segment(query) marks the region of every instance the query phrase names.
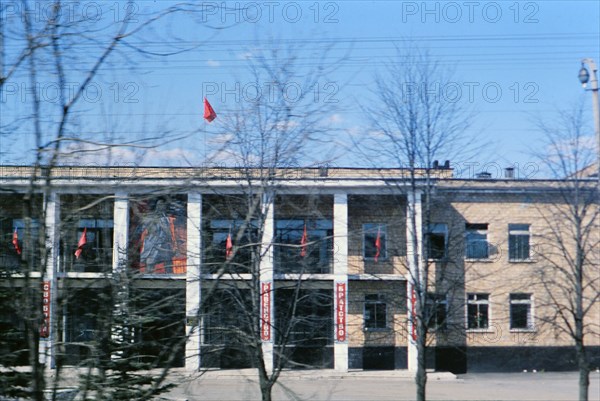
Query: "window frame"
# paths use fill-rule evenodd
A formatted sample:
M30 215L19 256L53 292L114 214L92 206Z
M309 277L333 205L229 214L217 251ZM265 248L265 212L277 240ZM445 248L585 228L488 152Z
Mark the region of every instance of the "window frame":
M376 294L370 293L364 295L363 316L363 327L365 331L384 331L389 329L388 314L388 307L384 294ZM374 327L367 325L367 312L368 306L374 306L373 314L374 318L368 320L375 320L376 326ZM383 308L383 327L376 325L382 319L377 319L378 311L378 306ZM374 299L367 299L371 297Z
M371 256L367 256L367 235L373 235L372 240L373 245L373 249L376 249L374 244L377 237L377 230L380 230L380 238L382 245L382 251L378 258L378 262L383 261L388 261L387 230L387 224L383 223L374 223L363 223L362 228L362 252L363 260L375 262L375 253Z
M508 223L508 258L509 262L524 262L531 261L531 224L512 223ZM513 247L517 247L514 253L519 253L520 248L525 246L525 245L519 243L518 238L521 237L526 237L527 240L526 247L526 257L513 257ZM512 242L516 240L516 244ZM515 256L521 256L520 254ZM526 230L523 228L526 227Z
M466 326L467 331L482 332L489 331L491 327L491 310L490 293L467 293L466 312L466 320L465 318ZM469 306L475 305L479 312L479 308L482 304L487 307L486 316L486 327L471 327L470 320ZM480 296L483 299L479 299ZM471 295L473 297L471 300Z
M534 299L533 294L529 293L509 293L509 328L511 332L522 331L535 331L534 303ZM526 327L513 327L513 307L519 306L524 305L528 306L527 311L526 323Z
M489 223L465 223L465 260L490 260L490 247L488 235L489 233ZM485 256L480 256L476 253L479 252L479 246L482 250L484 245L480 245L477 247L469 245L471 244L477 244L478 242L485 243ZM483 236L483 239L470 240L469 236ZM475 254L470 254L471 251Z

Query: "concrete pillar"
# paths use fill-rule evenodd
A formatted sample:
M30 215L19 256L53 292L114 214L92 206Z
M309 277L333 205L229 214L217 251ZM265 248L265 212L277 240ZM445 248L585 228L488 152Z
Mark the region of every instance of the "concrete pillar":
M128 240L129 218L129 205L127 193L119 192L115 194L113 217L113 253L112 262L113 272L115 273L127 268L127 252Z
M273 337L274 313L273 302L274 298L273 265L273 250L272 243L274 236L274 199L272 194L264 194L262 202L262 211L264 218L264 224L261 245L262 246L261 253L263 256L260 262L260 282L261 304L261 329L262 347L265 365L268 372L273 372Z
M113 282L116 287L113 289L114 293L113 307L116 321L122 320L124 322L129 314L129 286L127 280L127 273L128 265L127 254L129 222L129 205L128 194L124 192L117 192L115 195L113 215L113 246L112 269ZM112 326L112 336L115 341L123 343L130 334L127 330L126 326L122 326L117 323ZM122 357L121 353L115 353L110 356L116 360Z
M55 343L62 341L56 337L58 332L57 326L60 322L56 321L57 295L58 297L57 284L58 256L60 245L59 241L60 237L59 231L60 225L60 202L59 195L53 192L44 198L46 214L44 223L46 231L46 268L42 280L42 294L43 298L42 311L44 318L40 325L39 362L55 368L55 358L56 354Z
M348 369L348 336L347 331L348 295L348 199L347 194L337 194L334 196L333 215L334 239L333 272L334 276L334 341L334 367L336 371L346 372Z
M186 332L189 336L186 345L186 359L185 366L187 370L196 371L200 368L201 358L200 348L201 342L201 331L199 323L201 295L201 271L202 249L201 245L202 225L202 199L201 194L193 192L188 194L187 209L187 258L186 281Z
M416 327L413 327L413 314L416 307L413 292L417 272L422 273L423 266L421 261L422 249L422 218L421 195L420 191L413 194L410 190L407 194L407 217L406 221L407 239L407 253L409 268L409 276L407 279L407 316L408 322L407 327L408 333L408 370L414 372L417 370L417 349L414 337L416 333ZM412 257L416 252L419 256L418 263L415 264ZM413 215L412 211L414 211L414 215L416 226L416 232L413 231ZM415 234L417 239L417 249L414 249L413 240ZM422 277L421 273L418 277Z

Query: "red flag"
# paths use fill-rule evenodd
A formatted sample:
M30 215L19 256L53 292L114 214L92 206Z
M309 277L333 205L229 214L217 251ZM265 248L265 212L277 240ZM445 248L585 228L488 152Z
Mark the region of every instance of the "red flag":
M303 233L301 240L301 257L306 257L308 239L307 234L306 224L304 224L304 228Z
M209 123L213 121L217 116L217 115L212 107L208 101L205 96L204 101L204 119L206 119Z
M85 227L83 232L79 240L77 249L74 254L77 259L79 258L82 252L83 248L83 247L87 242L86 238L87 228Z
M233 254L233 246L231 236L229 233L226 240L226 258L227 260L231 258Z
M19 247L18 238L18 231L16 227L13 234L12 243L14 247L14 248L19 256L21 253L21 248Z
M381 253L381 231L379 227L377 227L377 238L375 238L375 250L376 248L377 252L375 252L375 263L377 263L378 258L379 260L379 256Z
M374 257L375 262L378 262L378 259L380 255L381 247L381 236L380 229L378 226L377 238L376 236L375 245L376 250L375 259Z

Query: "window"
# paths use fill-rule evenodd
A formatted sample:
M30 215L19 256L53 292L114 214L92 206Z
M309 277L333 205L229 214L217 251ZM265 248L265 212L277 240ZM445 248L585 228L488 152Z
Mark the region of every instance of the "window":
M205 235L205 251L204 258L206 271L215 274L222 268L224 262L229 261L226 273L245 273L249 271L253 260L253 254L259 241L257 239L258 233L256 221L247 222L241 219L236 220L230 219L212 219L208 224L208 231ZM231 243L231 248L228 247L228 237L230 237ZM232 259L228 259L228 254L233 255Z
M365 259L371 259L377 262L387 258L386 229L387 228L385 224L373 223L363 224L364 256Z
M364 326L366 330L373 329L385 329L387 326L387 307L384 296L380 294L367 294L365 297L364 322Z
M510 294L510 329L533 329L532 306L532 299L531 294L516 293L514 294Z
M428 293L427 298L427 303L424 317L427 322L430 329L445 330L447 327L447 300L445 295L436 294Z
M427 237L428 254L428 258L437 260L445 258L447 254L448 229L447 224L441 223L433 223L429 225L429 231Z
M107 219L81 218L75 227L71 228L61 239L63 264L62 268L66 271L83 272L100 272L104 270L112 268L113 224L113 219ZM79 243L83 235L85 228L85 241L77 258L74 253L79 249Z
M468 294L467 305L467 325L468 329L487 329L489 326L489 294Z
M509 261L528 260L530 256L530 239L529 224L509 224Z
M466 223L466 259L487 259L489 255L488 243L487 238L488 224L476 224Z
M275 225L275 241L277 245L274 248L275 268L278 273L304 273L325 274L331 271L333 248L333 223L331 219L277 219ZM306 228L306 236L303 240L304 234Z

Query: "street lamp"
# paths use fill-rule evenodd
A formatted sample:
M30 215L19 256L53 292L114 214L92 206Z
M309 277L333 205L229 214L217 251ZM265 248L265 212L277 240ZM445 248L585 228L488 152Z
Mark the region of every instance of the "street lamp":
M598 68L593 59L586 58L581 61L581 68L579 72L578 77L584 89L592 92L593 111L594 113L595 131L597 146L598 155L597 160L598 187L599 186L598 190L600 191L600 112L598 88ZM587 64L591 70L591 74L585 66ZM589 82L590 88L586 88Z

